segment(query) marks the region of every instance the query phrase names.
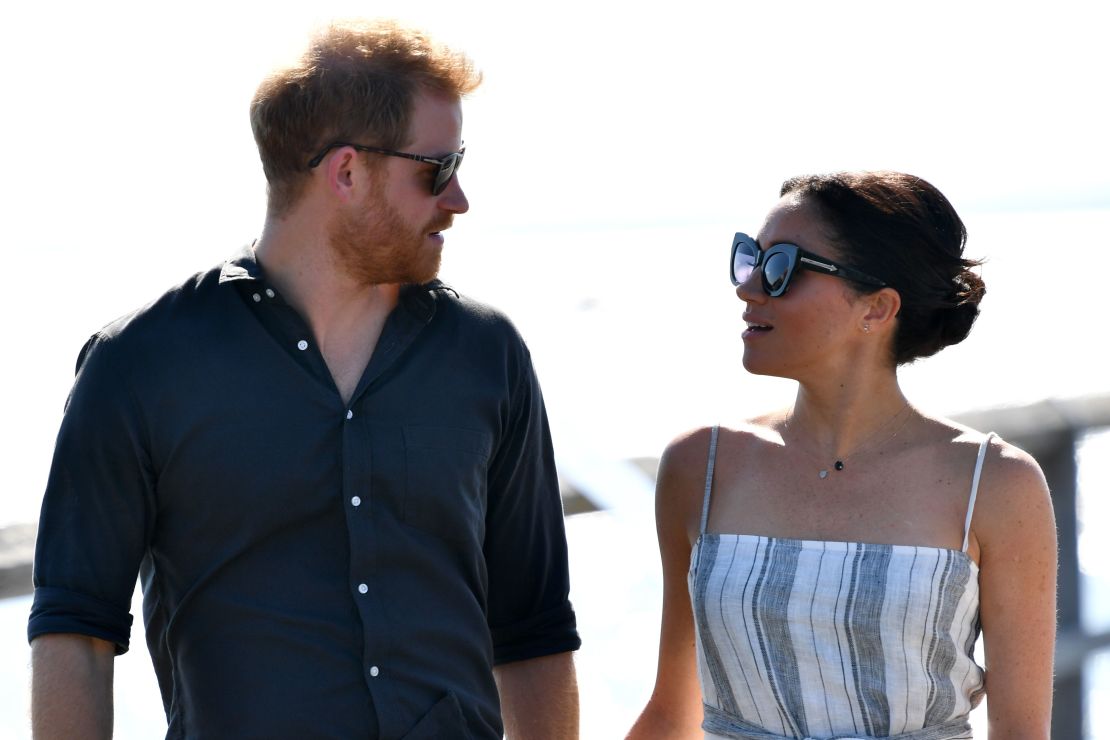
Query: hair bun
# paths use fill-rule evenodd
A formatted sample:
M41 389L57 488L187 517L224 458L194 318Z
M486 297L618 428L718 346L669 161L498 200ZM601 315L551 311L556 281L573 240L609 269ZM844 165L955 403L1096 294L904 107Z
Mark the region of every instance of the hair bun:
M888 171L848 172L792 178L783 184L780 194L817 209L815 214L826 228L833 246L844 261L879 277L899 293L901 301L892 347L892 358L896 366L929 356L966 338L977 316L979 303L986 292L982 278L972 271L980 262L963 257L967 238L966 227L946 197L931 184L916 176ZM855 287L858 293L873 293L875 288Z
M981 277L965 267L953 280L953 286L952 301L955 306L963 306L967 305L978 306L986 292L985 284Z
M957 276L953 278L953 291L950 304L937 311L940 347L949 346L963 341L968 335L979 313L979 305L986 292L985 284L981 277L965 266Z

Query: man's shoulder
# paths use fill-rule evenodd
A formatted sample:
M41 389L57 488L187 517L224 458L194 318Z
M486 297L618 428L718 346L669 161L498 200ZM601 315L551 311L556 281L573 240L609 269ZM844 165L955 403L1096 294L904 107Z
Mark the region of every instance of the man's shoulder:
M462 292L452 285L437 279L425 286L435 298L437 306L436 312L442 311L456 320L467 323L474 329L503 334L507 338L522 342L521 335L513 321L504 310Z
M218 328L225 314L220 307L225 299L221 294L221 275L226 265L218 265L209 269L195 273L167 290L146 304L109 322L91 335L79 353L76 368L80 372L92 355L98 355L121 373L129 374L146 372L153 368L175 363L183 352L195 351L204 344L214 329Z
M206 309L212 305L212 298L218 289L225 264L220 264L192 275L165 290L157 297L145 304L111 321L96 332L95 336L107 341L124 340L144 335L167 336L186 328L189 323L205 318Z

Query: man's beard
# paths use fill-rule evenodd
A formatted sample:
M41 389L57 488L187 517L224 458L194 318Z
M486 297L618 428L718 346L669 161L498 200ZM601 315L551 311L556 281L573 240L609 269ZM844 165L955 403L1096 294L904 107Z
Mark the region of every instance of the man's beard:
M426 243L427 234L449 228L452 219L450 215L419 228L413 228L385 199L382 187L371 192L357 211L344 211L337 214L328 229L329 242L341 268L359 283L365 285L392 284L421 284L437 277L441 261L441 250Z

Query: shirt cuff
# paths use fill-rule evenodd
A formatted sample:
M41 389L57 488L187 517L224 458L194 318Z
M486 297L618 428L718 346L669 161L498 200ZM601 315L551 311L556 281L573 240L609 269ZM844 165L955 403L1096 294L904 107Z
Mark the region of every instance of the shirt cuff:
M580 649L581 641L576 628L576 619L571 603L567 601L557 608L534 615L523 621L490 629L494 652L494 665L530 659Z
M52 587L37 587L35 591L28 626L28 641L44 634L79 634L99 638L115 644L117 656L129 650L130 633L133 617L127 610L75 591Z

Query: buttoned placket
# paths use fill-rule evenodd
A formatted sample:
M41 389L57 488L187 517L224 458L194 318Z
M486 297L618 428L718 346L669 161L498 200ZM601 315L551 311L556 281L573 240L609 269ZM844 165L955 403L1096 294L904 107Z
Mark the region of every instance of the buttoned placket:
M388 320L380 341L350 401L342 406L339 415L341 442L342 490L340 495L343 502L351 554L349 573L351 593L363 624L363 666L368 688L377 701L375 685L384 678L388 661L387 620L382 599L387 597L374 589L375 553L380 544L374 534L375 522L369 486L371 466L369 427L360 422L360 408L371 402L375 383L434 316L434 298L425 294L403 299ZM293 355L306 365L313 375L324 374L320 382L332 383L325 361L309 335L301 317L293 312L289 317L272 316L292 337ZM261 287L249 292L250 301L263 310L270 305L292 312L292 308L280 301L272 288Z
M356 605L364 625L363 664L368 687L374 693L373 683L381 674L382 625L380 595L372 591L374 568L373 564L376 539L373 532L375 524L372 509L369 505L369 484L372 461L370 455L370 441L368 427L359 422L356 409L365 402L368 394L364 388L356 387L355 393L342 412L341 426L342 444L342 490L340 494L344 502L351 556L349 571Z
M419 304L419 297L409 304L403 295L401 301L387 321L379 341L344 413L343 430L343 495L350 539L352 558L350 571L356 594L356 602L364 624L364 663L368 686L373 695L375 683L383 677L388 658L386 651L388 629L381 629L385 622L382 600L387 595L375 593L373 587L376 548L380 546L374 535L374 512L372 504L373 491L359 485L359 481L369 486L373 462L370 450L369 426L359 423L359 409L372 402L375 386L386 371L415 339L434 314L434 303Z
M365 428L355 423L357 406L368 393L364 380L341 412L342 454L341 458L343 490L340 494L344 503L352 555L349 571L351 580L352 595L364 626L364 664L369 688L383 674L380 662L375 656L380 649L374 638L386 632L380 628L383 620L377 594L373 590L373 554L374 545L372 512L364 499L369 479L369 441ZM295 338L295 354L304 358L312 374L327 373L320 382L332 383L326 364L310 337L296 334L306 329L302 319L285 322ZM272 288L265 288L260 292L253 292L250 299L257 304L262 303L264 295L272 301L277 295ZM397 345L395 340L386 340L377 355L389 356Z
M363 439L351 440L361 436L357 430L352 430L350 424L355 418L356 398L352 399L342 413L343 459L342 457L344 487L345 491L358 487L351 479L351 468L366 459L365 452L368 440ZM294 341L297 354L304 353L310 370L315 373L326 369L326 363L316 350L309 352L314 346L307 337L301 336ZM352 566L352 586L356 602L370 598L370 586L367 573L357 574ZM261 304L265 298L272 302L277 298L277 294L271 287L260 287L250 293L251 300L256 304ZM352 511L358 511L363 503L362 497L356 493L348 496L344 492L344 499L351 505L347 513L349 518ZM303 320L284 321L293 332L294 336L305 329ZM380 668L376 665L368 667L368 673L373 677L380 675ZM357 538L357 534L349 530L349 537ZM282 321L280 316L273 316L274 320ZM352 476L362 479L365 474ZM330 382L330 373L325 380Z

